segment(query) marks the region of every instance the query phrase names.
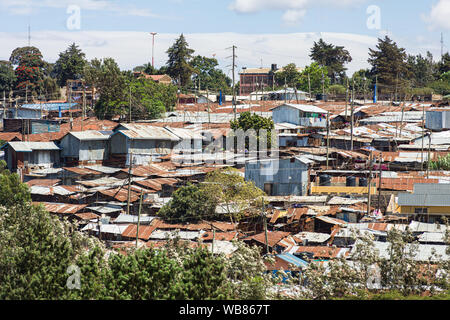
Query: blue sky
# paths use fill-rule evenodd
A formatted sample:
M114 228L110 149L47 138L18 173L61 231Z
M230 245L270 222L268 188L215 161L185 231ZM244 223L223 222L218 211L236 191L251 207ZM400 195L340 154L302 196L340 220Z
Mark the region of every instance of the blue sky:
M0 50L0 59L7 59L13 48L27 44L27 26L31 24L32 36L32 45L39 47L48 61L54 62L58 54L74 41L86 52L88 58L110 56L116 59L121 67L126 69L151 60L151 43L148 32L155 31L159 33L156 37L155 58L156 64L163 65L167 59L165 52L178 34L184 33L190 45L199 54L216 57L225 71L230 62L225 58L231 54L225 49L233 44L237 44L238 66L259 67L262 59L265 66L274 63L282 65L292 62L302 65L309 64L308 51L313 41L317 41L322 36L326 41L339 45L345 45L355 59L348 67L351 72L367 65L367 49L375 46L377 38L388 34L410 53L424 53L429 49L437 58L440 53L440 36L443 31L445 41L450 35L450 0L339 0L192 0L136 0L132 1L114 0L0 0L0 40L3 44ZM80 29L68 30L67 21L72 14L67 13L67 8L74 3L80 8ZM371 15L366 12L367 8L374 5L379 8L380 26L374 30L367 27L367 21ZM448 51L447 44L443 50Z

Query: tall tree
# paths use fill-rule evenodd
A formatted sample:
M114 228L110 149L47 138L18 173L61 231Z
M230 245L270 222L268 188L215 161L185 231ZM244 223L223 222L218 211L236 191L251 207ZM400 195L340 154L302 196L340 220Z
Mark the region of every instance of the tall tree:
M275 80L278 86L284 86L285 84L290 87L297 88L299 84L298 82L301 74L298 70L296 65L293 63L289 63L291 64L286 65L283 69L275 74Z
M17 65L15 72L17 78L16 89L25 91L26 90L32 94L37 95L42 87L42 83L45 73L46 64L39 49L35 47L23 47L21 48L17 48L11 53L10 61L13 65Z
M183 34L182 33L178 39L175 42L167 51L169 58L167 62L167 71L170 76L175 80L178 85L185 87L189 84L191 76L194 71L194 69L190 64L194 50L189 48L188 49L188 44Z
M94 59L84 69L86 83L91 86L96 88L100 94L100 98L95 107L96 114L100 117L106 119L110 119L116 115L125 114L128 106L128 96L127 91L128 87L126 78L113 58L106 58L102 60Z
M10 92L10 91L14 89L14 85L16 81L16 76L13 68L10 62L8 61L0 61L0 92L2 95L4 90L7 97ZM0 96L1 99L4 96Z
M396 90L406 86L406 82L409 77L409 73L410 73L407 62L407 55L404 48L400 48L396 43L387 36L383 39L378 39L377 49L369 49L369 57L368 61L372 66L371 72L372 76L377 76L379 85L379 92L388 93L394 93Z
M56 62L53 70L56 75L58 81L58 85L62 87L66 85L67 80L76 79L81 79L83 75L84 68L86 64L85 55L79 47L73 42L65 51L59 54L59 58Z
M435 80L435 75L437 67L433 61L433 57L431 53L427 51L426 57L424 57L420 54L416 55L417 56L412 55L408 55L407 61L412 77L412 86L417 87L426 87L430 83Z
M311 93L322 93L323 89L327 90L330 85L330 79L328 76L328 70L326 66L321 67L318 63L314 62L309 66L306 67L301 74L299 80L299 89L306 92L309 92L309 87L311 87Z
M223 73L223 71L217 68L219 64L216 58L208 58L203 56L197 55L192 59L191 64L194 70L193 81L197 88L199 83L200 85L199 90L206 90L206 89L218 91L221 90L225 94L232 94L231 79Z
M319 64L319 65L326 66L328 71L328 76L332 81L332 83L337 83L338 80L344 78L346 69L344 65L352 61L352 58L349 52L342 46L336 46L327 43L321 38L318 42L314 42L310 55L311 59Z

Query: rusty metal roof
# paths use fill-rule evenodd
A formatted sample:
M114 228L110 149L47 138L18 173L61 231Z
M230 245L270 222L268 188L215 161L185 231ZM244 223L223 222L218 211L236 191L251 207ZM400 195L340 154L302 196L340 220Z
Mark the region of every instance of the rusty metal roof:
M33 179L31 180L26 182L26 183L29 187L34 186L54 186L58 184L58 183L62 181L59 179Z
M43 204L46 210L51 213L69 214L73 214L77 213L81 211L86 207L87 207L87 204L78 205L76 204L56 203L42 202L35 202L35 204Z
M93 170L88 168L78 167L63 167L64 170L68 171L81 175L101 175L102 173L98 171Z
M271 248L272 247L274 246L289 235L291 234L289 232L277 231L269 231L267 232L268 244ZM249 241L253 240L258 242L264 244L266 243L265 238L265 232L263 232L243 239L243 241Z
M154 224L150 225L140 225L139 227L138 238L144 240L149 240L150 237L153 232L157 227L157 224L153 225ZM137 225L133 224L130 224L122 233L122 237L132 238L135 239L137 234Z

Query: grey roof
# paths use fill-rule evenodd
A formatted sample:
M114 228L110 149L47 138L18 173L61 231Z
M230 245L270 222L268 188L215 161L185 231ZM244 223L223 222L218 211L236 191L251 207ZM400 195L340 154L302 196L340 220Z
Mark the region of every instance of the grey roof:
M274 110L281 107L286 106L305 112L318 113L326 114L327 112L327 111L316 106L311 105L295 104L284 104L271 109Z
M177 136L165 128L147 125L141 124L121 124L121 128L122 127L126 128L118 131L126 136L130 139L143 140L161 140L180 141L181 139Z
M414 193L398 193L398 204L401 206L450 206L450 184L443 184L414 184Z
M42 103L40 104L22 104L21 108L37 110L56 111L58 111L60 107L61 109L62 110L67 110L76 106L79 103Z
M128 223L137 224L138 222L138 218L139 218L139 223L142 224L147 224L151 222L155 217L141 216L140 219L138 216L125 214L122 213L113 221L115 224L120 223Z
M431 257L433 262L439 260L441 261L445 261L450 259L450 255L446 254L446 250L447 246L443 245L434 245L421 244L415 245L417 248L417 252L413 255L413 259L417 261L428 261ZM380 257L385 259L390 257L389 253L390 251L389 249L391 244L388 242L383 242L375 241L374 244L375 248L378 252ZM414 253L414 245L410 244L406 244L406 250L409 252ZM358 250L358 246L353 246L351 253L352 254ZM437 255L441 257L432 257L432 253L433 249Z
M398 204L401 206L419 206L417 207L424 206L450 206L450 198L448 194L439 195L433 194L427 195L429 194L417 194L403 193L399 193L398 198Z
M15 141L7 143L17 152L31 152L35 150L60 150L60 148L53 142L34 142L16 141Z
M72 135L79 140L84 141L103 140L108 140L110 136L109 134L105 134L99 131L93 130L88 130L90 131L70 132L68 133Z
M194 130L181 128L163 127L181 139L186 139L203 140L204 137L199 133L195 132Z

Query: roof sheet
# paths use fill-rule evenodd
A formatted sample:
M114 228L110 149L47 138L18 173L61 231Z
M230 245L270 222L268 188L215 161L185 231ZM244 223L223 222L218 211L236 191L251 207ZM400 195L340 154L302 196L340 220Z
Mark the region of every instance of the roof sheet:
M127 136L130 139L156 140L161 140L180 141L181 139L177 136L168 130L164 128L160 127L141 124L121 124L125 129L117 131Z
M31 152L35 150L53 150L58 151L61 149L53 142L38 142L12 141L7 143L17 152Z

